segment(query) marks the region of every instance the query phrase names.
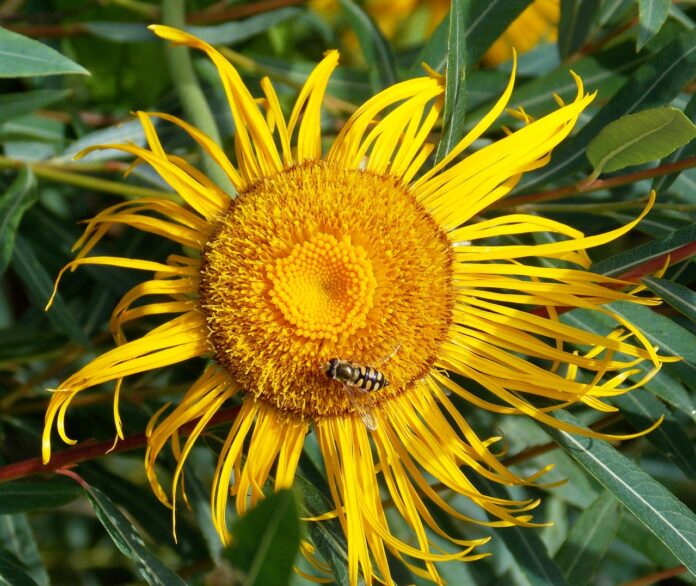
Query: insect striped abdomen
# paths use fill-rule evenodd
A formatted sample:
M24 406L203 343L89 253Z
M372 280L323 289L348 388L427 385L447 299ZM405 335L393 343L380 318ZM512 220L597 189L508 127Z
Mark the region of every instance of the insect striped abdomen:
M382 372L374 368L361 366L360 368L360 376L355 384L360 388L364 390L373 392L378 390L386 385L386 380Z
M375 392L389 384L383 373L374 368L334 358L328 363L326 373L328 377L342 382L347 385L356 387L366 392Z

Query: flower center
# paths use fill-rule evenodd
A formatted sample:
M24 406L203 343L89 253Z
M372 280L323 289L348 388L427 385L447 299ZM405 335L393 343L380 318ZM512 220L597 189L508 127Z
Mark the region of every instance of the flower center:
M352 334L357 330L366 326L368 313L373 305L376 281L364 247L352 244L350 236L345 236L339 241L333 235L320 233L309 240L295 245L288 256L278 259L268 273L268 278L272 283L271 298L289 324L295 326L297 335L313 339L325 339L337 342L340 337Z
M448 331L452 318L452 251L447 235L397 179L359 170L345 170L320 160L292 168L263 179L234 200L204 250L200 281L200 305L207 318L215 359L255 397L286 413L312 419L353 413L374 407L412 388L428 372ZM327 376L327 363L333 358L378 370L389 383L373 393L350 393L345 384Z

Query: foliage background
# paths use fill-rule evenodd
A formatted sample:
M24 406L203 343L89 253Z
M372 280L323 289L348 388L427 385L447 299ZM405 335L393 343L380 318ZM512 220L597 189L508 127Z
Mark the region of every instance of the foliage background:
M80 395L69 417L72 435L81 440L80 449L54 458L53 468L83 460L72 471L81 481L41 470L37 460L48 389L111 344L107 323L113 305L142 276L108 268L84 268L64 280L54 309L42 311L58 270L71 259L70 248L80 233L78 222L123 199L168 189L149 168L140 165L123 181L129 162L108 151L75 163L73 155L88 144L145 140L129 111L149 108L186 116L188 104L167 65L167 50L144 26L163 19L159 3L136 0L6 0L0 3L0 48L7 52L0 62L0 428L0 580L10 585L193 584L303 584L290 570L303 531L334 568L336 583L346 582L343 537L330 522L303 528L297 515L328 510L325 488L309 435L296 495L282 493L239 522L237 546L223 552L209 520L207 489L225 425L211 428L186 475L191 508L178 511L177 544L172 538L170 513L153 498L143 473L142 433L150 416L166 402L176 400L201 369L196 361L129 379L121 402L127 440L105 457L113 437L110 387ZM592 168L584 152L603 127L626 114L671 104L696 118L696 4L691 0L563 0L558 44L544 44L520 59L518 82L510 104L537 116L554 108L552 93L568 98L575 89L567 70L571 66L598 95L571 139L557 149L549 166L525 179L501 207L543 214L592 233L616 227L638 215L651 188L658 191L658 205L630 236L591 252L597 272L641 278L670 265L663 276L643 281L668 301L656 310L625 306L618 311L640 326L663 353L683 356L683 362L668 364L644 389L615 400L623 413L602 418L578 410L579 419L620 433L644 428L664 414L664 425L647 437L611 445L552 432L522 418L500 418L460 406L479 434L506 433L509 463L527 472L553 462L550 480L570 480L560 488L514 491L512 495L543 497L540 517L555 523L542 529L501 529L486 549L495 555L474 564L447 564L441 569L451 584L598 585L668 583L696 584L696 522L690 510L695 502L696 296L689 288L696 279L693 213L696 206L695 140L663 159L621 169L587 185ZM255 2L163 0L165 10L186 10L193 31L225 49L256 95L261 75L272 77L286 106L326 48L343 47L343 60L329 87L323 130L330 141L352 109L387 83L418 73L422 60L442 69L448 58L467 63L465 80L447 95L457 106L445 133L471 127L498 97L508 78L510 64L487 70L477 64L482 52L530 0L456 1L453 8L466 16L487 9L488 17L473 30L470 18L459 31L445 22L425 45L417 33L428 19L427 2L411 15L394 42L383 39L359 5L347 0L322 16L300 1L267 0ZM175 247L147 234L113 230L98 253L162 259ZM230 146L233 132L217 74L206 60L194 55L195 70L225 144ZM160 129L164 147L205 166L192 144L170 127ZM562 318L606 334L606 326L574 310ZM438 519L453 535L479 536L486 531ZM520 123L505 115L487 141ZM403 568L395 571L400 584L420 583ZM131 337L146 331L142 324L131 329Z

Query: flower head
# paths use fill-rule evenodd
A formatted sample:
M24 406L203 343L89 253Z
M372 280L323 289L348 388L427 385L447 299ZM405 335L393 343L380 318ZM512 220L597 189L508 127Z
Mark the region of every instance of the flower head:
M424 577L441 582L435 562L478 559L484 539L467 541L446 535L429 511L432 505L457 519L493 526L530 525L536 501L509 501L481 493L469 479L473 473L506 485L532 485L545 471L521 477L500 463L492 446L501 438L480 439L449 394L499 414L524 414L555 427L592 435L553 418L549 412L578 402L603 411L614 410L602 400L641 385L624 383L644 360L654 364L648 377L658 371L662 360L640 331L602 306L615 299L651 305L657 301L622 291L627 283L589 272L586 248L606 243L630 230L640 219L606 234L586 236L565 224L520 213L481 219L479 214L506 195L526 172L542 167L594 96L586 94L578 77L576 100L475 152L462 156L507 106L515 74L495 107L436 165L425 167L434 146L429 140L443 105L443 79L428 76L399 83L365 102L346 123L327 153L323 152L320 119L322 97L339 55L331 50L307 80L287 121L269 79L262 80L263 99L255 100L234 68L213 47L182 31L154 25L159 36L206 52L220 73L236 129L233 165L221 148L193 126L168 114L138 112L149 148L123 144L100 146L123 150L152 166L182 199L181 203L148 197L115 205L92 219L78 244L79 256L63 270L93 263L145 270L155 275L129 291L114 310L110 326L118 345L73 374L54 392L46 416L43 450L48 461L54 424L63 440L73 444L65 429L65 411L76 394L102 382L116 381L118 392L123 377L201 356L213 359L177 406L152 418L145 466L157 497L172 508L176 506L184 462L206 425L230 398L242 396L243 404L224 441L213 481L211 502L214 525L226 543L231 537L225 517L230 494L241 514L261 498L269 481L275 489L292 485L307 432L315 431L337 517L347 537L350 582L390 581L388 551ZM186 251L162 263L137 259L86 256L113 224L124 224L171 239ZM185 160L163 150L151 119L160 118L184 129L220 166L239 193L233 199ZM613 317L621 328L602 336L559 322L560 307L581 307ZM489 514L489 520L456 510L431 486L432 479L469 499ZM175 316L136 340L127 341L123 329L127 322L157 313ZM177 463L169 494L154 471L158 454L171 441ZM406 540L393 534L382 500L381 485L413 534ZM537 232L556 233L557 241L533 245L489 242L491 238ZM444 552L432 543L429 531L452 542L453 552ZM539 265L535 259L563 260L563 268ZM194 426L186 441L180 441L178 430L187 423ZM341 375L326 370L332 360L344 366ZM115 405L116 433L121 434L117 391ZM472 380L489 393L486 397L469 388ZM304 553L321 568L308 545Z

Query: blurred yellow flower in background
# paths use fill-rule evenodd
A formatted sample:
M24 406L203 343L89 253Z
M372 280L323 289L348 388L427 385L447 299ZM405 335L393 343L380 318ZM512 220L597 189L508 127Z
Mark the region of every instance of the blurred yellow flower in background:
M485 65L494 66L511 59L513 47L519 55L527 52L543 42L556 42L560 13L560 0L534 0L510 25L506 31L496 40L483 57ZM416 39L422 42L428 38L450 10L450 0L367 0L364 5L366 12L371 15L387 38L394 39L414 12L420 10L426 13L425 25L419 34L415 34ZM314 9L325 15L330 15L341 9L337 0L312 0L310 4ZM352 47L357 46L354 39L347 44Z

